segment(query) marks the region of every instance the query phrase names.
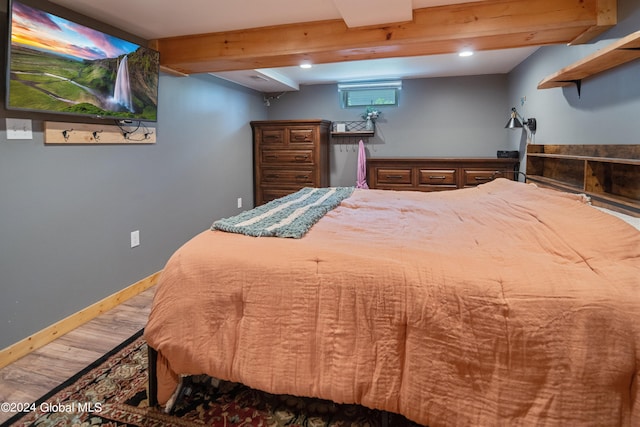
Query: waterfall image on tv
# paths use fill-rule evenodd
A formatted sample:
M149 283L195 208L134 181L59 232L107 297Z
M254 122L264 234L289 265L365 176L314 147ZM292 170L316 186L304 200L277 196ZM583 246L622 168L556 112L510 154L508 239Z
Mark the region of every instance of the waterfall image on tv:
M14 0L11 4L11 28L8 67L7 108L33 111L80 115L105 118L156 121L159 72L159 53L155 51L65 19Z

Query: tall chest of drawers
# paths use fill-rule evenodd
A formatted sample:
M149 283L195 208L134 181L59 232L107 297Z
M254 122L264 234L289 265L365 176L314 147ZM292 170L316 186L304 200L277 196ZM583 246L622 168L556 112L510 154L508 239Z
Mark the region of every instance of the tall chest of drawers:
M329 187L329 143L331 122L326 120L312 119L310 120L291 120L255 121L251 122L253 134L254 154L254 201L256 206L297 191L304 187Z

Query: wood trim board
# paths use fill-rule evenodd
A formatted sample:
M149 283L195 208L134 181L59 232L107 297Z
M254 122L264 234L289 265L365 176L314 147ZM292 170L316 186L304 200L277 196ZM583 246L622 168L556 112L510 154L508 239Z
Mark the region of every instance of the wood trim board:
M155 285L161 271L153 274L107 297L61 320L35 333L12 345L0 350L0 368L2 368L74 329Z

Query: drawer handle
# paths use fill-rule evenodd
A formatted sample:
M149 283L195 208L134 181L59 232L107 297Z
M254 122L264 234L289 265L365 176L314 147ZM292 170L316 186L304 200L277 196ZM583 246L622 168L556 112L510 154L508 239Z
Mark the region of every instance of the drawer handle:
M280 139L280 137L276 135L268 135L263 137L263 139L266 141L274 141L272 140L279 141Z
M446 176L429 176L429 179L435 179L442 180L446 179Z
M309 156L307 155L296 155L295 158L296 161L305 161L307 160Z
M297 175L296 178L299 179L308 180L309 176L307 175Z
M402 179L403 177L403 175L386 175L386 178L389 179Z
M279 178L279 175L275 174L269 174L265 176L267 177L266 178L272 179L276 179Z
M473 178L477 181L491 181L493 178L493 176L477 176Z
M307 140L307 139L306 135L302 134L295 134L294 136L294 140L299 141L303 141Z
M277 155L273 154L269 155L265 155L265 158L272 159L276 159L278 158Z

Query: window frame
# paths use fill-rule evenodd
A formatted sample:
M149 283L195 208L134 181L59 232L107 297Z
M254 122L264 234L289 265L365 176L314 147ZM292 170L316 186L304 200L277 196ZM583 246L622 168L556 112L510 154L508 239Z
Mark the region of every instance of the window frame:
M382 106L387 107L398 106L399 102L399 95L402 85L402 81L380 81L377 82L338 83L338 89L341 107L344 109L349 108L360 108L370 106ZM370 94L368 101L359 100L357 95L363 96L363 92ZM354 95L353 99L350 95Z

